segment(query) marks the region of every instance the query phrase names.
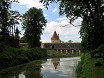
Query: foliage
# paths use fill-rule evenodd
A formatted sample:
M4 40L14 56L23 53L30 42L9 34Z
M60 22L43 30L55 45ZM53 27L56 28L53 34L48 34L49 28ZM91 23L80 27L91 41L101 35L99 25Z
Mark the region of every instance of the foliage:
M19 12L15 10L13 11L14 10L10 10L8 14L8 15L9 20L8 18L9 27L8 28L11 36L12 35L15 33L16 27L15 29L15 24L19 24L19 20L21 20L21 16Z
M99 53L99 57L103 57L104 59L104 44L101 45L97 48L91 52L91 56L93 57L97 57L95 55L96 53L98 55Z
M26 39L29 44L29 47L40 47L40 35L42 34L42 30L45 29L42 27L46 26L46 22L47 22L44 16L43 17L43 13L42 9L38 9L33 7L29 9L23 16L23 24L22 22L23 28L25 31L24 35Z
M82 44L82 49L84 50L88 50L90 53L92 49L93 50L97 48L103 43L103 39L101 37L101 39L97 36L99 35L97 31L98 30L94 28L94 26L85 22L82 22L82 26L80 30L80 34L82 39L81 44L82 42L81 46Z
M83 55L81 59L81 61L78 66L76 71L77 73L77 78L103 78L104 76L103 71L104 73L104 60L101 58L91 58L91 56L90 55L86 53L86 54ZM100 63L99 62L103 65L101 66L95 66L96 63Z
M0 55L0 69L13 66L24 63L37 59L39 59L47 56L47 51L45 49L37 48L22 49L21 47L21 49L15 48L10 47L5 45L0 44L0 52L1 50Z
M103 54L104 52L104 44L102 44L102 45L98 47L98 50L102 52Z
M16 20L18 20L20 15L19 12L15 11L11 11L10 9L11 7L11 3L15 1L16 0L0 0L0 43L4 43L3 44L12 46L14 45L11 45L11 41L13 41L14 35L13 30L15 33L15 24L16 24L20 23ZM14 25L14 30L13 28Z
M60 6L59 5L60 13L59 11L60 15L65 14L66 14L67 17L71 17L72 18L71 21L73 21L79 17L84 18L85 18L86 15L88 19L89 18L90 20L93 20L93 22L97 21L98 19L102 24L103 20L103 0L46 0L48 1L44 0L39 1L42 2L47 8L49 4L50 3L55 2L59 2ZM92 18L90 19L89 16L90 17ZM97 20L94 20L95 19Z
M8 12L10 5L11 2L8 0L0 0L0 28L3 34L2 35L4 36L2 36L5 44L7 42L7 38L6 38L8 35L8 29L7 31L8 23Z

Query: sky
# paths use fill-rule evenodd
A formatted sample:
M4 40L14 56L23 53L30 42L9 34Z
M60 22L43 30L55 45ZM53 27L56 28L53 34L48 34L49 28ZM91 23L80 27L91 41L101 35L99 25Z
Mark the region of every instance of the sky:
M48 9L45 8L42 3L39 2L39 0L17 0L20 2L18 3L12 3L11 8L12 10L16 10L20 12L21 15L25 13L25 12L29 10L29 8L33 7L40 8L43 10L43 13L46 19L47 19L47 24L45 25L47 25L44 30L42 35L41 36L41 41L44 43L48 42L47 43L51 42L51 38L55 30L57 33L58 35L59 33L59 36L60 40L64 42L69 42L67 41L72 40L74 42L81 42L80 33L79 35L80 26L77 26L77 25L81 25L81 23L82 19L80 18L79 18L76 20L75 20L73 24L75 25L75 26L74 26L70 24L68 19L67 19L65 15L60 16L59 13L59 4L57 3L53 3L49 5ZM17 25L20 31L21 31L21 35L20 36L22 37L24 31L22 29L21 23L18 25ZM76 25L77 27L75 27Z

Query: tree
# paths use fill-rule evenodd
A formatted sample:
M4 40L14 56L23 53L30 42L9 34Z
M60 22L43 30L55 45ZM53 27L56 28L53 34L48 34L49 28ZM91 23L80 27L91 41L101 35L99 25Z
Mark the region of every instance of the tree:
M15 31L16 28L15 27L16 24L19 24L19 20L21 20L21 16L22 17L19 12L15 10L16 11L10 10L8 14L8 19L9 17L8 21L9 25L8 29L10 33L10 35L13 35Z
M4 44L9 45L9 44L12 44L9 41L12 38L10 36L11 31L9 31L9 28L11 28L11 25L13 27L13 25L15 25L16 24L16 22L13 22L16 19L16 17L13 17L14 14L16 16L16 12L19 13L19 12L16 11L10 11L10 9L11 7L10 6L12 2L14 2L15 0L0 0L0 29L1 31L0 31L0 36L2 37L0 38L0 43L4 43ZM13 18L11 19L11 18ZM12 20L12 21L11 21ZM12 34L13 34L13 33Z
M70 19L70 23L71 23L76 19L79 17L81 17L83 19L81 28L80 32L82 40L82 45L83 49L86 49L90 51L95 49L99 47L102 44L104 44L104 34L103 36L104 30L104 20L103 22L104 18L104 0L41 0L46 7L48 7L49 3L55 2L59 2L60 6L59 5L60 13L59 11L60 15L66 14L66 16ZM90 50L89 48L90 46Z
M42 34L42 30L45 29L42 27L46 26L46 22L47 22L43 14L43 13L42 9L38 9L34 7L30 8L23 16L23 23L22 21L23 28L25 31L24 35L29 45L29 47L40 47L40 35Z
M7 40L8 32L7 28L8 26L8 11L10 7L10 3L12 3L8 0L0 0L0 27L1 31L2 39L5 44L7 44Z
M68 43L72 43L72 40L68 40Z
M100 44L101 46L101 41L99 39L98 35L97 30L93 28L94 26L87 25L89 24L83 21L82 24L82 26L80 30L80 34L82 38L81 45L82 43L82 48L83 50L87 50L90 51L95 49L99 47Z

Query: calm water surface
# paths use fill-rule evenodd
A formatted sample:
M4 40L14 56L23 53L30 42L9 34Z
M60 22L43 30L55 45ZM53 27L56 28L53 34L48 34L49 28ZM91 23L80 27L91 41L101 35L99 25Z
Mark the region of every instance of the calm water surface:
M5 69L2 71L0 71L0 78L75 78L75 69L78 63L79 60L80 62L80 57L72 57L68 58L54 58L43 60L39 60L35 61L25 64L11 68L7 69Z

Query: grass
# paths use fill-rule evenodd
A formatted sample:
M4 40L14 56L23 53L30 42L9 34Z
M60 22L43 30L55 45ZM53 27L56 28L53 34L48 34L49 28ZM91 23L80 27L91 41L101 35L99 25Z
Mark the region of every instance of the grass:
M88 54L83 54L85 55L82 55L81 61L78 66L76 71L77 73L77 78L104 78L104 62L103 58L90 58L92 57ZM95 66L96 63L100 62L101 62L102 66Z

